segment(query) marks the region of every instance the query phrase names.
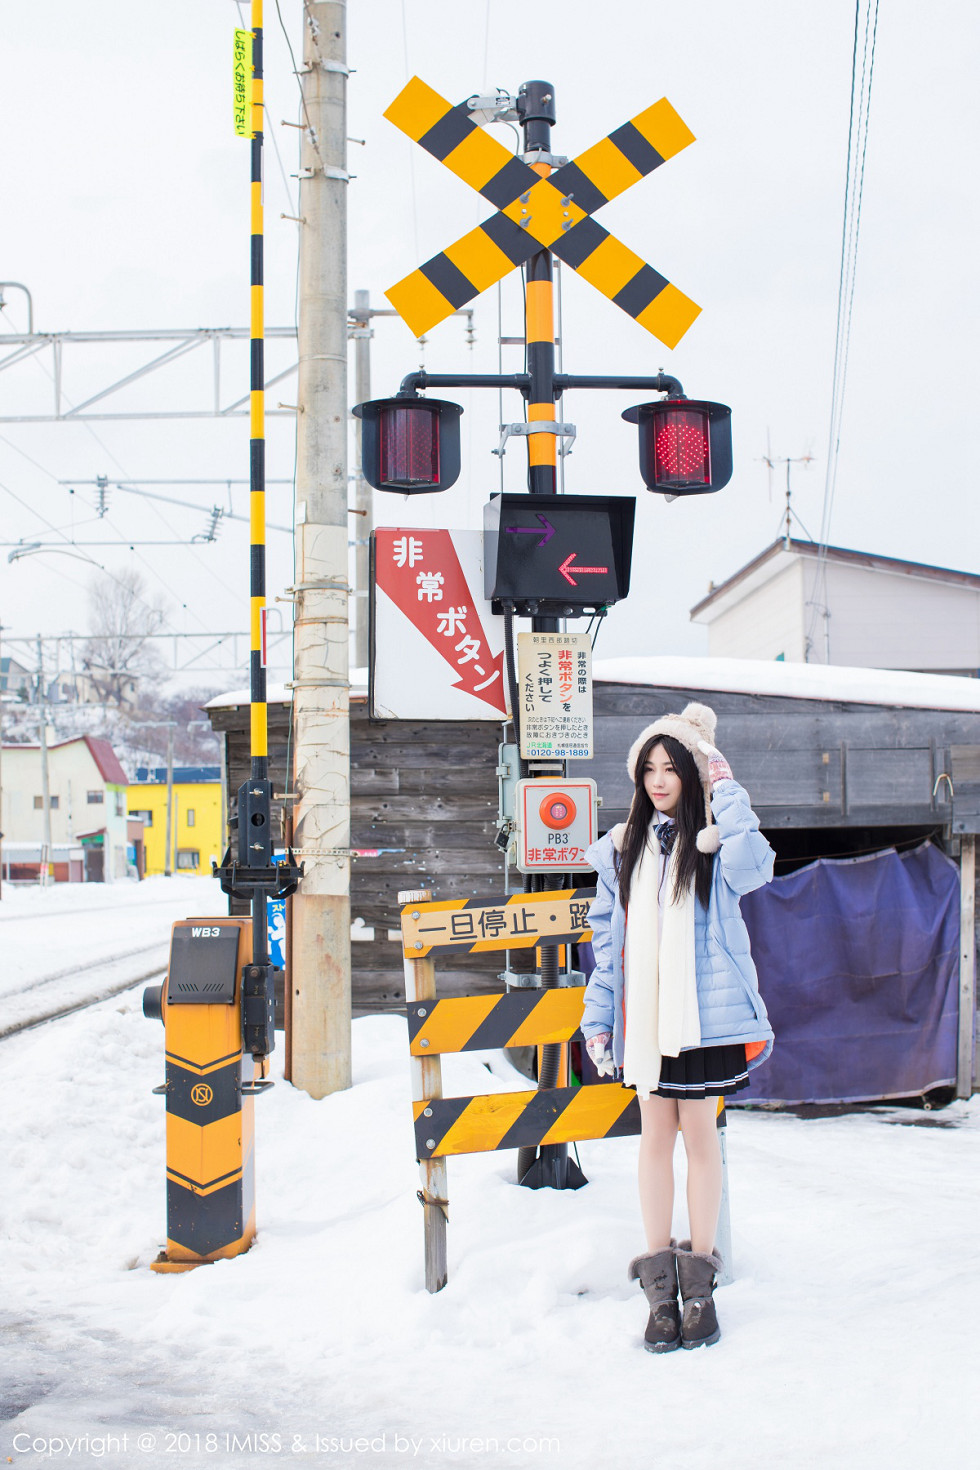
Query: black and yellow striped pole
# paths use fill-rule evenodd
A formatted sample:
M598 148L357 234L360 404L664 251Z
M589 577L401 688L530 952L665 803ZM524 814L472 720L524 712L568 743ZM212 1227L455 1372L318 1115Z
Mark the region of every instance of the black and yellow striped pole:
M251 161L250 186L250 385L250 694L251 776L261 782L268 776L267 696L265 656L266 576L264 350L264 228L262 187L263 139L263 28L262 0L252 0Z
M249 902L252 917L179 921L174 927L165 985L144 992L144 1013L164 1021L166 1040L166 1082L156 1091L165 1095L167 1114L167 1247L153 1264L154 1271L182 1271L248 1250L255 1233L253 1097L267 1087L268 1057L274 1047L276 969L269 962L267 896L292 892L302 871L292 864L273 864L268 769L265 634L265 486L262 144L263 140L262 0L252 0L253 31L236 30L234 56L235 132L250 139L250 318L250 619L251 775L238 791L238 860L229 848L215 873L228 896Z
M528 378L528 490L533 494L557 494L557 431L555 393L555 357L552 252L546 245L526 260L525 333ZM551 129L556 120L554 89L549 82L537 80L523 83L516 102L524 134L524 160L540 179L548 179L552 172ZM575 1162L569 1159L565 1141L549 1142L536 1151L536 1143L523 1146L518 1156L518 1181L531 1187L576 1188L587 1181ZM543 1045L539 1050L539 1091L554 1090L564 1078L567 1048L560 1043ZM559 985L559 945L550 942L541 944L537 951L542 988L547 992ZM534 632L556 632L559 628L559 619L537 615L531 620ZM530 226L536 206L528 193L521 196ZM559 206L566 212L572 202L563 197ZM534 423L542 424L542 430L534 432Z
M525 337L530 384L527 414L529 423L555 423L554 378L555 361L552 257L549 248L541 248L528 259L526 269ZM531 169L542 179L551 174L550 147L550 129L555 120L554 90L549 83L531 80L521 86L518 105L525 136L525 156ZM528 488L531 493L556 493L557 434L551 429L535 433L532 429L528 436ZM535 162L534 152L542 154L542 162ZM533 209L528 193L525 204Z
M265 490L263 150L264 130L263 65L263 0L251 0L251 32L236 32L235 93L235 131L250 138L250 779L238 788L237 825L237 861L230 847L216 873L229 896L250 902L252 918L251 958L242 975L242 1002L245 1050L257 1058L265 1058L274 1049L274 992L277 973L269 963L267 897L293 892L301 871L292 864L274 864L271 819L272 790L268 769L268 731L266 649L266 521Z

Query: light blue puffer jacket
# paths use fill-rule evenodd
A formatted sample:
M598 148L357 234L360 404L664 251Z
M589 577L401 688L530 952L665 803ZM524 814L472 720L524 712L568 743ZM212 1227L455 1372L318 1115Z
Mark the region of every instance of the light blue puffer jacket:
M765 1041L765 1049L749 1062L750 1068L761 1064L772 1051L773 1033L759 990L747 931L739 910L738 897L768 883L773 875L774 853L761 831L745 790L733 779L717 782L710 799L721 842L714 864L708 910L695 901L695 938L696 972L702 1046ZM611 1031L614 1063L621 1068L624 1054L624 993L623 954L625 938L625 914L619 898L616 870L617 848L624 828L614 828L588 850L587 857L597 874L597 893L590 910L596 964L586 990L581 1030L586 1039L602 1031Z

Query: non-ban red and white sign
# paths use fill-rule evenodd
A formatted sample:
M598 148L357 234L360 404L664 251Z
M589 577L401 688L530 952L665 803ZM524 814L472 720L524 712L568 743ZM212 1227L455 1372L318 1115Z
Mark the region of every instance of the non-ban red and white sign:
M483 597L482 532L438 529L378 527L374 533L372 713L375 718L426 719L503 719L508 711L503 645L503 619L492 617L490 603Z

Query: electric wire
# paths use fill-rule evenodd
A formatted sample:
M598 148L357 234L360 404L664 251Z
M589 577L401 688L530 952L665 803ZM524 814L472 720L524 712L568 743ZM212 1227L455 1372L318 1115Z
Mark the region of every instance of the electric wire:
M415 150L412 142L406 139L406 145L408 149L409 175L412 201L413 235L416 260L420 257L418 218L418 209L414 157ZM403 39L404 74L407 83L411 76L409 61L407 17L405 0L401 0L402 33Z
M835 339L825 480L812 611L807 632L807 646L812 644L821 608L825 611L827 580L827 557L838 472L840 444L852 322L875 56L879 0L855 0L854 32L852 50L850 104ZM861 35L863 4L863 39L860 72L858 76L858 52Z
M120 536L120 550L127 550L146 567L152 578L162 586L169 597L173 597L173 588L142 554L134 547L112 523L107 516L106 521ZM102 450L113 462L127 481L132 479L118 458L87 421L79 420ZM200 559L199 553L191 552L212 581L216 581L233 596L238 595ZM60 479L38 461L22 451L18 451L59 486ZM207 627L205 620L182 601L179 605L180 609L195 619L203 628ZM174 538L180 539L176 530L155 507L151 507ZM40 359L34 358L35 363L48 379L53 381L53 375ZM108 575L121 586L118 578L112 576L103 565L93 560L93 564ZM75 406L62 388L62 396L70 408ZM140 596L138 600L149 610L156 611ZM39 516L50 529L54 529L50 522ZM16 448L9 439L3 438L5 442Z

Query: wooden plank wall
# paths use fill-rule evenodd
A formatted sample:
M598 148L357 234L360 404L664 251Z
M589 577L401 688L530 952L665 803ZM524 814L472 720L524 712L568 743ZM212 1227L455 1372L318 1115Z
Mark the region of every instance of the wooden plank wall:
M399 927L398 890L429 887L437 898L505 894L503 860L493 841L497 808L497 751L501 728L498 722L440 722L370 721L365 702L352 701L351 728L352 849L379 850L377 856L355 856L352 865L352 915L374 938L352 942L352 1000L355 1014L396 1009L405 1005L401 946L387 935ZM249 773L248 706L209 710L212 726L225 735L230 809L233 813L238 789ZM496 977L504 965L504 955L480 955L438 965L439 995L482 993L503 989ZM289 705L269 703L270 773L275 793L286 791ZM273 831L281 832L281 802L273 804ZM519 874L510 891L520 886Z
M626 817L631 793L624 766L630 743L645 725L692 700L710 703L719 717L718 739L770 834L826 828L886 829L943 827L956 833L957 802L950 802L950 783L937 779L943 771L951 774L963 815L960 830L977 831L980 715L746 695L599 683L595 690L597 757L591 762L570 763L570 774L595 776L601 797L600 830ZM504 894L503 860L492 842L497 802L496 762L501 727L498 723L369 721L365 701L352 701L352 848L380 850L377 857L357 857L352 866L352 914L374 938L352 944L354 1013L394 1010L405 1004L400 946L387 935L398 928L398 890L430 886L437 898ZM498 991L503 955L443 962L438 969L439 992L446 995ZM225 734L230 808L249 770L247 706L209 711L213 727ZM287 789L288 704L269 704L270 769L276 793ZM274 804L274 830L279 831L281 803ZM521 885L519 875L511 874L511 892Z
M915 709L758 695L599 683L595 684L596 759L570 764L570 774L595 776L603 802L599 823L604 829L626 817L632 792L624 767L629 746L644 727L668 711L678 711L691 699L711 705L718 716L718 741L739 780L747 787L765 828L918 827L948 824L952 815L949 783L941 781L934 797L933 789L941 772L951 772L950 747L980 747L980 715L967 712Z

